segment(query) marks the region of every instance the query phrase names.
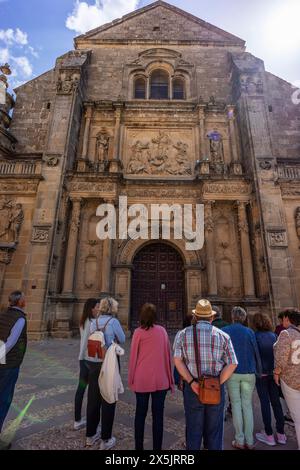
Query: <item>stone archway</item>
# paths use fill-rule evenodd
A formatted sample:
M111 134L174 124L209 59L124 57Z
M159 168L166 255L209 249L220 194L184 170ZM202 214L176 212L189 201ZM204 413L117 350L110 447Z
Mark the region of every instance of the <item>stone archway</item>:
M130 328L132 330L138 326L138 319L141 306L146 302L153 303L157 309L157 322L170 331L176 331L182 328L183 320L185 316L186 293L184 265L182 257L179 253L171 244L160 242L154 242L144 245L136 254L133 261L131 289Z
M172 242L165 240L153 240L147 241L140 239L132 239L130 238L118 244L114 261L114 285L113 290L115 295L119 302L119 318L125 329L130 330L131 326L132 296L133 296L132 287L132 275L134 263L134 259L137 253L146 246L153 243L162 243L171 246L180 256L183 262L185 294L185 314L193 308L201 293L202 285L201 278L204 267L200 255L200 251L186 250L184 240L172 240Z

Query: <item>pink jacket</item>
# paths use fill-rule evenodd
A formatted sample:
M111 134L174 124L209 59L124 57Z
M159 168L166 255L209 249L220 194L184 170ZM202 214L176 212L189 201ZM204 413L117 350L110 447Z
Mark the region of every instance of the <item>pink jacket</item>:
M161 326L156 325L148 330L140 328L136 329L132 339L129 363L128 380L129 386L132 391L143 393L169 389L174 390L174 381L171 362L171 354L169 340L166 330Z

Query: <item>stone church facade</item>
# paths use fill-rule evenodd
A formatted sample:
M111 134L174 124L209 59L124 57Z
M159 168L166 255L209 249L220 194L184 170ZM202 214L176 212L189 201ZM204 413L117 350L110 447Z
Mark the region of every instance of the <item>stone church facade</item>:
M8 94L6 105L0 107L0 305L5 305L10 291L17 288L26 292L30 337L37 339L49 334L58 337L68 337L77 330L79 317L86 299L110 293L119 301L119 319L128 331L136 326L139 306L147 299L157 304L159 321L171 330L180 329L184 317L200 297L206 297L222 308L226 318L232 305L242 305L251 313L262 310L274 318L280 309L291 306L300 307L300 107L292 98L295 88L265 70L263 61L246 52L244 41L162 1L157 2L76 38L75 49L58 58L53 69L18 88L16 104ZM101 203L112 203L118 211L119 196L127 196L129 204L205 204L205 242L202 250L185 250L185 240L99 239L96 234L97 208Z

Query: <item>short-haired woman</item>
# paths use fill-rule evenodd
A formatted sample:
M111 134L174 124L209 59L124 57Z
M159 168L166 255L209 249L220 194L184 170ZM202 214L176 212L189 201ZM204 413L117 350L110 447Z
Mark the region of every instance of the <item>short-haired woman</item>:
M275 364L274 375L275 382L279 385L280 381L282 391L291 415L294 421L299 451L300 449L300 311L296 309L288 309L283 312L283 325L286 329L281 332L277 341L274 345Z
M273 377L274 363L274 357L273 346L277 340L277 336L273 331L271 320L266 314L256 313L253 317L253 325L260 355L262 366L262 376L256 378L256 388L260 401L263 420L265 430L256 434L256 439L270 446L275 446L276 442L274 437L272 427L271 408L272 407L276 423L276 429L277 433L276 437L279 444L286 444L287 440L284 431L284 416L280 401L279 388L275 382Z
M152 415L153 423L152 427L153 435L153 449L159 452L162 448L163 434L164 404L167 392L174 389L174 382L171 363L171 353L169 339L166 331L163 327L156 324L156 307L152 304L147 303L142 306L140 314L140 327L136 329L133 335L130 354L128 380L130 389L136 393L135 436L135 444L136 450L143 450L144 446L144 431L150 395L152 399Z
M115 446L117 440L112 435L112 431L115 413L116 403L111 404L106 402L101 395L98 382L101 368L103 360L97 358L97 363L88 363L89 367L89 384L87 410L87 439L86 446L92 446L100 437L99 425L100 419L100 412L102 408L101 425L101 441L100 450L108 450ZM111 345L113 341L120 343L125 343L125 334L118 319L116 317L118 310L118 302L114 299L110 297L105 297L100 302L99 308L100 316L91 321L90 334L98 330L102 330L105 338L105 347L107 348Z
M86 426L86 418L81 417L83 399L88 383L89 370L87 361L95 361L94 357L89 359L87 350L88 338L90 334L90 329L91 321L99 315L99 300L90 297L85 303L79 324L80 330L80 345L79 362L80 368L79 381L75 397L75 416L74 429L78 430Z
M232 408L232 415L235 432L235 439L232 443L232 446L237 449L254 449L254 439L253 437L254 423L252 401L256 378L256 373L261 376L261 363L257 344L254 332L249 328L244 326L247 318L247 312L241 307L234 307L231 312L232 324L222 330L230 336L238 361L238 365L235 371L227 382L228 391Z

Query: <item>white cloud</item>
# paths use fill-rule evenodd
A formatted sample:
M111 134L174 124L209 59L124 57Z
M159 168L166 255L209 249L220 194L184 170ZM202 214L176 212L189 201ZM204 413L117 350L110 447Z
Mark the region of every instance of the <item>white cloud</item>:
M29 50L33 57L34 56L35 58L39 58L39 55L37 51L31 46L28 47Z
M25 33L17 27L16 30L10 28L6 30L0 30L0 39L8 45L17 44L22 45L26 45L28 44L28 40L27 33Z
M9 60L10 55L9 53L9 49L7 48L0 48L0 63L3 64L8 62Z
M15 65L15 66L20 73L20 74L26 78L30 78L32 76L33 70L32 66L27 57L25 56L17 57L13 57L12 55L11 59Z
M73 11L68 17L66 21L66 27L69 29L81 34L122 16L136 9L139 0L94 0L94 4L91 5L84 1L76 0Z

